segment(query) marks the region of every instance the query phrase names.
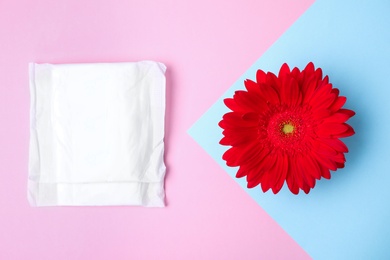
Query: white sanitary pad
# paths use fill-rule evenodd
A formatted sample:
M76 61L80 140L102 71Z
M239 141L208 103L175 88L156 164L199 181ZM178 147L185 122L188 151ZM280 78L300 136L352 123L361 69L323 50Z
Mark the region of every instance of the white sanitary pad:
M165 66L159 62L144 61L131 63L63 64L59 65L45 64L30 64L31 119L30 128L30 153L28 187L28 198L31 206L80 205L136 205L154 207L164 207L164 185L165 167L163 159L164 147L165 81Z

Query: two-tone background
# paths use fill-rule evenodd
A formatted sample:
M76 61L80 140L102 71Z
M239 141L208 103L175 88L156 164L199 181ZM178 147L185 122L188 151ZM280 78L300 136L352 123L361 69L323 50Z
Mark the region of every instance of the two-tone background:
M128 0L98 1L0 0L0 259L311 259L389 259L390 173L388 164L390 139L389 96L390 43L389 18L390 5L386 0L362 1L311 0L209 1L144 1ZM29 208L26 196L29 129L28 61L58 63L136 61L145 59L161 61L167 65L166 162L168 169L166 180L167 207L163 209L148 209L136 207L75 207ZM302 67L310 60L315 62L348 99L346 106L358 112L351 122L357 134L346 141L350 148L346 168L335 173L330 181L322 180L309 195L292 196L285 190L277 196L262 193L260 189L245 190L243 181L233 179L234 171L223 166L220 156L224 148L218 145L220 134L217 124L224 111L220 101L222 96L231 94L245 78L253 78L258 67L276 72L283 62Z

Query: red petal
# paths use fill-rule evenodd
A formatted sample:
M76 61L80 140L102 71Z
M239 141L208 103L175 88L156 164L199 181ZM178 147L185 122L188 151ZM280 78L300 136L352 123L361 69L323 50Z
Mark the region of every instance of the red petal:
M301 166L303 162L301 157L297 156L296 157L294 156L295 157L290 157L290 171L293 176L294 176L294 180L295 180L297 184L300 188L305 186L305 182L303 176L305 173L303 171Z
M310 188L308 184L305 183L303 187L301 188L307 195L310 191Z
M239 155L240 153L240 148L234 147L232 147L229 149L223 154L222 159L226 161L230 160L232 158L236 157L238 153Z
M297 80L293 79L291 81L291 94L292 104L295 105L300 105L302 102L302 94L300 90L300 88L298 84Z
M311 62L309 62L306 66L303 71L309 75L313 74L314 72L314 68L315 68L313 63Z
M333 88L331 91L331 93L335 94L338 98L340 92L338 88ZM326 78L328 77L327 75ZM328 85L328 82L327 83Z
M263 177L261 181L261 188L263 192L267 192L271 187L270 183L274 177L268 172L266 172Z
M330 179L331 177L331 175L329 169L325 167L321 166L320 165L322 177L326 179Z
M247 175L248 173L248 172L244 167L240 167L236 174L236 178L241 178Z
M267 149L261 149L261 146L257 144L255 144L245 150L245 152L240 159L240 163L243 164L248 164L248 166L253 166L254 163L258 163L262 161L269 152L269 150Z
M246 88L248 91L249 92L257 92L258 94L259 90L259 85L255 82L251 80L248 79L244 81L244 84Z
M340 138L347 137L354 135L355 133L353 128L347 124L343 124L346 125L348 129L343 133L335 135L334 137Z
M287 77L290 73L290 69L288 65L286 64L288 63L284 63L281 67L279 71L279 73L278 77L281 78Z
M276 76L276 75L271 72L268 72L266 75L266 85L272 88L278 93L279 93L280 89L280 84L279 80Z
M260 172L256 171L257 172L251 172L250 175L247 176L247 188L253 188L260 184L263 181L265 173L264 172ZM248 178L251 177L251 179Z
M328 109L334 101L336 98L335 94L330 93L328 96L324 97L320 100L318 100L314 103L312 103L313 99L310 102L313 108L313 111L315 111L323 109Z
M263 173L268 172L269 169L275 164L276 160L276 156L274 155L268 155L269 153L269 151L265 151L263 154L264 156L261 160L253 161L250 162L250 166L248 163L248 167L252 168L253 169L257 172ZM255 175L250 175L252 176L248 176L247 179L248 181L253 182L259 177Z
M247 182L255 183L256 182L260 180L264 174L265 173L262 169L256 168L252 168L254 169L251 169L249 174L247 176ZM256 186L258 184L257 182Z
M227 107L233 111L237 111L237 112L241 111L245 111L244 109L239 106L238 106L233 98L226 98L225 100L224 98L224 103Z
M226 136L221 139L219 143L222 145L239 146L246 145L253 142L257 139L257 135L255 134L251 134L253 135L244 135L230 136Z
M278 193L282 187L287 175L287 173L289 169L289 161L287 156L283 154L279 157L279 159L275 164L272 171L274 175L273 182L271 183L271 187L274 194Z
M274 160L275 159L271 156L269 156L270 152L271 151L267 148L258 148L256 154L254 154L254 157L246 157L249 159L245 160L245 166L251 169L256 169L259 171L265 171L269 169L270 168L266 168L262 165L266 165L267 167L267 163L265 161L271 160L271 164L272 162L273 164L272 160Z
M328 84L316 89L312 97L309 102L310 105L315 106L320 103L329 96L332 88L332 84Z
M322 80L322 74L323 76L322 71L322 69L321 68L317 68L314 73L317 79L319 87L320 85L320 84Z
M287 185L291 192L296 195L299 193L299 188L294 178L294 173L291 171L289 171L287 175L286 181L287 183Z
M307 173L303 175L305 180L305 182L311 189L315 187L316 181L314 177L308 172ZM305 192L305 193L309 193L307 192L309 191ZM306 171L308 171L307 168ZM305 186L301 187L302 188Z
M337 155L331 156L329 158L334 161L337 163L335 164L339 163L344 164L346 161L345 155L342 153L338 153Z
M321 170L317 162L318 161L313 160L313 158L311 157L307 157L305 161L306 161L306 167L308 171L315 179L319 180L321 177Z
M346 153L348 152L348 148L341 140L337 139L322 139L322 141L326 143L330 146L334 148L336 150L340 152L344 152Z
M264 159L259 166L265 171L269 171L270 168L274 166L273 165L276 163L277 157L278 156L272 155L272 153L270 154L265 158Z
M356 113L354 111L347 109L341 109L337 112L342 113L350 117L353 117Z
M222 157L223 160L225 160L227 165L232 167L239 166L243 165L246 161L253 159L259 152L258 145L259 144L255 142L251 142L249 145L241 147L232 147L225 152Z
M345 163L342 163L336 162L337 167L340 168L344 168L345 167Z
M327 76L325 76L323 80L319 83L319 87L320 87L329 83L329 77ZM338 93L334 93L337 95L338 95ZM337 90L338 92L338 89L334 89Z
M246 112L261 112L268 108L265 102L261 99L259 95L249 93L245 91L236 91L234 97L234 99L237 105L241 106Z
M249 112L242 115L242 117L243 121L247 123L255 123L257 124L259 120L259 114L257 113Z
M339 96L334 102L331 106L330 109L331 111L335 112L339 110L345 103L346 101L346 97L342 96Z
M257 129L255 128L234 128L232 129L224 129L224 132L223 130L222 134L227 137L234 138L238 137L242 135L246 135L250 136L258 134L257 133Z
M239 160L241 153L242 153L240 148L236 147L232 147L224 153L222 158L226 161L226 165L232 167L238 166L240 165Z
M218 124L224 129L222 133L225 136L233 137L241 135L252 135L258 133L258 128L259 127L255 126L250 127L249 122L248 125L245 127L240 126L240 124L234 124L230 123L226 120L223 120ZM243 121L239 122L242 123Z
M279 95L274 88L268 85L264 84L263 83L260 87L261 94L260 95L262 99L267 103L276 104L280 104Z
M304 81L303 85L302 86L303 99L303 103L307 103L311 98L317 86L317 81L314 75L312 75L308 80Z
M222 118L224 119L222 120L236 121L240 122L242 118L242 113L234 112L227 112L229 113L225 113Z
M266 73L264 71L260 70L258 70L256 74L256 80L258 84L266 83Z
M264 192L268 191L277 181L280 176L282 169L283 165L286 161L279 155L273 155L275 156L270 156L270 158L265 158L265 161L268 161L269 168L264 167L264 172L265 172L261 182L261 187L263 191ZM273 162L272 157L275 159ZM267 160L270 159L272 160Z
M238 175L241 177L241 176L245 176L246 175L247 177L252 173L253 169L247 166L249 165L246 164L242 164L244 165L240 165L240 167L237 173L235 174Z
M228 119L224 119L220 121L218 125L222 128L225 129L237 129L237 131L243 130L244 131L250 130L253 131L254 129L257 133L257 128L259 124L259 122L255 121L243 120L245 119L238 120L236 121Z
M344 124L336 123L324 123L318 128L317 132L318 136L323 137L331 137L339 135L349 130L348 125Z
M320 166L326 167L328 169L335 171L337 168L337 166L334 161L331 160L325 156L318 154L315 152L312 153L315 158Z
M289 105L297 105L301 103L301 95L299 87L297 82L294 78L290 77L289 77L282 80L282 86L280 91L280 95L281 103Z
M326 109L319 109L321 110L313 111L313 116L312 114L313 119L318 120L326 118L330 116L331 114L330 110Z
M313 188L315 184L315 180L313 176L312 175L310 167L312 165L308 165L307 162L308 158L298 157L296 157L297 162L296 160L297 169L299 169L300 170L296 172L295 179L299 180L300 179L302 180L298 181L299 187L303 189L306 185L305 185L306 183L309 188Z
M221 121L220 120L219 126L224 129L235 128L239 128L254 127L258 126L259 122L259 115L256 113L248 113L244 114L235 112L229 112L225 114L224 114Z
M299 77L301 72L300 71L297 67L293 67L295 68L291 71L291 76L297 80L298 83L299 81Z
M338 152L333 148L326 144L318 140L314 140L313 143L313 147L317 153L327 156L337 155Z
M324 123L343 123L347 121L351 116L346 113L341 112L337 112L332 115L324 119Z

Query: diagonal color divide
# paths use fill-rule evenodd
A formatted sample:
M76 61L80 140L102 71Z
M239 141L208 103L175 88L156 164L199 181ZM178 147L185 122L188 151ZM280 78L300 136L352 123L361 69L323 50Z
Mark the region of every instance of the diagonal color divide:
M390 236L390 190L388 186L390 182L390 173L388 161L390 157L390 104L388 96L390 95L390 31L388 27L390 23L390 2L385 0L357 1L318 0L262 57L239 78L228 90L190 129L189 133L258 204L262 207L315 259L390 259L388 240ZM248 78L253 79L258 68L276 73L283 62L287 62L292 67L296 66L302 69L309 61L313 61L316 66L321 67L335 87L339 88L342 94L349 99L345 107L355 110L357 115L349 121L356 131L356 135L344 140L350 149L347 159L346 168L333 173L331 180L320 180L309 195L302 194L295 196L290 193L285 185L279 195L274 195L270 192L263 194L260 188L247 189L245 180L234 178L237 168L228 168L221 158L227 148L217 144L222 136L222 131L217 124L228 110L222 102L225 97L231 97L236 89L244 89L243 81Z

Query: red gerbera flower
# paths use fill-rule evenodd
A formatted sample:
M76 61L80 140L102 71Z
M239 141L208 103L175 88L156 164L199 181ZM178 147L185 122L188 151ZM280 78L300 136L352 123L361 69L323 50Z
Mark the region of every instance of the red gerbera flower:
M315 186L316 180L323 178L330 179L330 170L334 171L344 167L345 161L344 153L348 152L348 148L339 138L350 136L354 134L353 128L345 122L356 113L351 110L342 108L346 101L346 97L339 96L339 90L330 84L327 75L323 78L321 69L317 68L310 62L301 72L297 67L291 71L287 64L283 64L277 76L271 72L257 71L256 82L249 80L244 81L247 91L242 90L236 91L233 98L226 98L223 103L233 111L225 114L218 125L225 130L219 144L233 146L223 154L223 158L229 167L240 166L236 176L240 178L246 176L248 188L252 188L260 184L264 193L271 188L274 194L278 193L286 180L289 189L293 194L298 194L301 188L306 194Z

